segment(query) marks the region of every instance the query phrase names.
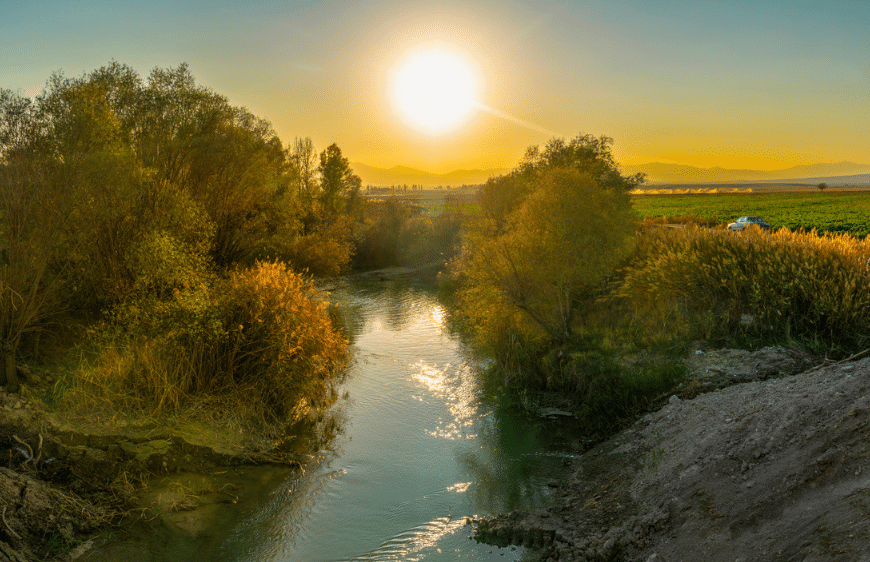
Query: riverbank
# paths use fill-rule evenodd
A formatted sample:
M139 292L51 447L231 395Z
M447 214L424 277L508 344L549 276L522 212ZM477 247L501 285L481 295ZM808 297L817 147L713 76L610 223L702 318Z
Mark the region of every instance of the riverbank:
M754 354L733 350L697 353L691 358L693 378L715 387L759 373L753 380L683 398L674 395L661 410L645 416L630 428L582 455L576 462L572 477L560 483L556 502L549 509L534 513L517 513L479 523L477 533L479 539L520 542L537 540L545 545L540 551L541 560L568 561L617 560L631 561L838 560L870 561L870 409L870 359L864 358L808 369L805 356L777 348L768 348Z
M52 411L36 397L52 384L51 380L23 369L25 385L21 394L10 394L0 387L0 436L9 456L0 471L0 504L3 515L0 527L0 561L27 562L34 560L74 560L83 555L94 543L88 540L99 529L118 524L127 516L140 519L153 517L168 518L178 511L190 511L203 505L231 501L240 493L237 489L228 497L225 488L211 499L207 493L189 494L165 494L155 502L142 500L155 487L148 485L154 478L180 474L194 474L215 480L213 485L200 484L200 493L209 488L222 489L217 474L226 473L226 468L267 464L300 467L309 457L298 451L280 451L252 441L249 436L191 422L162 425L153 420L108 420L98 425L94 421Z
M95 531L117 525L126 532L131 521L157 518L177 536L195 538L224 524L213 519L220 504L234 503L234 514L245 501L246 487L262 496L268 493L258 488L266 478L275 486L318 456L316 450L326 445L334 420L327 419L289 428L293 435L268 439L229 419L182 419L147 416L133 413L109 415L90 411L80 414L69 410L57 411L47 405L56 391L58 373L44 367L31 368L22 363L18 367L23 386L20 393L9 393L0 386L0 441L9 456L0 475L0 508L6 507L0 527L0 562L13 561L88 559L87 551L102 541L91 540ZM433 284L441 264L433 263L420 267L387 269L364 272L351 276L366 281L412 281ZM271 465L270 476L251 473L252 467ZM232 518L224 508L219 519ZM128 555L118 555L117 559L130 559Z

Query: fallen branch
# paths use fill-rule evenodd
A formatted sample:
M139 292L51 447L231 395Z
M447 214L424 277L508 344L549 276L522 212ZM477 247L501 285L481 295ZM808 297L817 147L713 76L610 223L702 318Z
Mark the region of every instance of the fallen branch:
M33 450L29 444L22 440L16 435L12 435L13 439L20 444L26 447L28 451L29 455L27 459L22 463L22 467L23 466L32 461L33 461L34 457Z
M831 361L826 358L823 363L811 369L806 372L812 372L829 366L836 365L851 361L861 356L870 352L870 347L853 355L844 359L837 361Z
M10 535L17 540L21 541L21 537L15 531L11 529L5 517L7 506L4 505L2 511L0 514L0 518L2 518L2 522L4 526Z
M42 453L43 438L40 432L38 435L39 441L38 440L37 454L34 456L33 448L26 442L21 439L16 435L12 436L15 441L27 448L29 456L21 465L22 467L32 462L34 467L36 467L41 459Z

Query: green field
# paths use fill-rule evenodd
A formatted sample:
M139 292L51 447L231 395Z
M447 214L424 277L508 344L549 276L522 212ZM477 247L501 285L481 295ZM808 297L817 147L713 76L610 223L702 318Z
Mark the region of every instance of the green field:
M727 223L742 215L761 216L775 228L786 227L793 230L801 228L808 229L816 228L820 232L848 232L860 236L870 235L870 191L856 192L782 192L678 195L635 195L632 200L635 207L642 217L675 217L692 216Z

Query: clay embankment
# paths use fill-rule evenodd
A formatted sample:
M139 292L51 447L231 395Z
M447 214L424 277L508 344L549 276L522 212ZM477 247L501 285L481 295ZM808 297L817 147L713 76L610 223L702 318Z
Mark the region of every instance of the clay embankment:
M643 418L629 429L581 456L572 479L561 484L558 503L541 514L514 514L478 524L478 537L542 544L542 560L704 561L811 560L870 561L870 358L849 361L790 374L805 363L805 358L778 347L754 353L730 350L696 354L690 360L699 388L717 388L732 380L759 379L704 393L690 399L671 398L662 409Z
M86 549L73 547L99 527L118 520L121 510L131 509L150 478L180 471L207 474L221 467L268 463L300 465L295 456L253 449L238 436L210 430L204 426L191 424L170 430L152 423L123 422L101 427L48 411L40 401L9 393L0 387L0 443L3 447L4 459L0 472L0 561L26 562L49 559L70 560ZM188 498L181 497L175 505L141 509L140 516L146 517L195 508ZM216 502L234 501L225 489L213 498ZM40 383L37 374L29 382Z

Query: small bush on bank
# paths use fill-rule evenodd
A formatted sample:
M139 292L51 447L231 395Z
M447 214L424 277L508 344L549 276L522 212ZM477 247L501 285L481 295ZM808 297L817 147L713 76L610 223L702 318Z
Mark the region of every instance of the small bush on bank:
M598 350L588 352L573 353L568 356L562 369L567 379L571 381L576 402L579 406L577 415L589 433L602 437L622 428L625 423L650 410L656 399L668 392L684 379L686 370L683 362L666 360L641 362L633 365L621 364L613 357Z
M354 259L354 268L374 268L398 265L398 239L403 226L410 218L420 212L414 210L409 202L395 199L389 198L384 200L373 199L366 202L365 211L365 219L357 235L356 246L357 250Z
M353 258L354 248L351 235L352 227L346 220L338 220L332 223L320 225L313 231L294 240L289 250L286 254L290 262L296 270L305 271L318 276L335 276L345 271Z
M646 359L625 361L618 350L608 349L604 342L597 340L597 335L584 338L577 337L567 344L550 349L541 341L536 345L518 338L509 343L510 354L501 357L487 375L493 382L519 397L524 408L533 412L541 405L556 401L563 408L571 408L583 426L586 437L593 440L605 437L652 408L660 398L677 386L685 378L686 368L682 360L667 354L651 354Z
M305 417L310 408L329 404L335 397L334 384L341 378L347 357L347 341L331 322L323 297L309 281L279 263L258 263L252 268L234 272L225 280L177 292L168 301L147 297L116 312L115 321L104 326L97 335L95 357L80 368L74 386L67 393L67 399L74 405L90 407L98 403L115 412L178 413L195 407L199 400L216 400L231 405L230 411L266 421L276 427Z

